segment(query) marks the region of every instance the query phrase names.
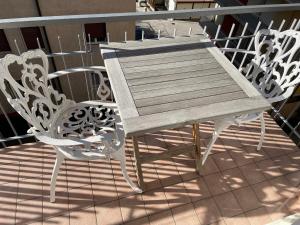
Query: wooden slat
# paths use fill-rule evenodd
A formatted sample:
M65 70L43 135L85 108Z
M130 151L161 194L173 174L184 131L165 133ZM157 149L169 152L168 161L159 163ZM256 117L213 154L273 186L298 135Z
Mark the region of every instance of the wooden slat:
M104 60L105 67L110 69L107 70L107 71L114 95L120 111L120 115L122 119L134 117L138 117L138 113L133 99L129 89L126 82L124 75L117 58L114 50L108 50L102 49L101 53Z
M160 76L170 75L183 73L205 70L205 69L216 68L216 66L220 68L221 68L217 62L213 62L215 63L207 64L197 64L193 66L178 68L168 69L160 70L158 74L158 71L144 71L143 73L137 72L139 73L135 73L125 74L126 80L129 81L132 79L137 79L149 77Z
M177 88L164 89L159 91L147 91L143 92L133 93L133 96L135 100L146 98L156 97L166 95L176 94L194 91L203 90L211 88L214 88L226 85L237 85L231 80L224 79L226 80L224 80L220 79L220 80L213 82L207 82L199 84L193 84L182 86L181 86Z
M126 63L122 62L121 63L122 68L143 67L141 66L161 65L162 61L162 59L165 64L167 63L171 63L185 61L189 61L193 60L202 59L212 58L212 56L206 52L202 53L194 54L191 54L183 56L179 54L174 56L171 56L167 54L166 53L165 58L156 58L144 60L140 60L139 57L134 57L135 59L135 61Z
M247 97L244 92L240 90L240 91L216 95L209 96L200 98L189 99L189 100L185 99L185 100L156 105L137 108L140 115L146 115L160 113L168 111L189 108L202 105L212 104L220 102L223 102L231 100L239 99Z
M176 88L180 88L180 87L192 84L198 84L200 85L205 82L212 82L217 81L221 79L223 80L227 80L228 76L224 73L220 73L218 74L213 74L205 76L196 77L188 78L184 78L186 74L182 74L183 79L181 79L170 81L161 82L153 84L153 83L141 85L138 85L130 87L130 91L133 93L149 91L158 91L158 92L162 89L169 89L174 87Z
M224 73L225 75L226 71L222 68L221 68L216 64L208 64L202 66L208 69L205 69L201 68L201 70L191 71L187 73L174 73L165 75L157 76L153 76L142 78L126 80L129 86L133 86L145 84L150 84L168 81L178 80L190 78L197 77L207 76L222 73Z
M184 56L194 54L198 54L207 53L207 50L205 49L195 49L191 50L189 49L187 50L178 51L172 52L160 52L158 53L156 52L152 54L146 55L138 55L138 57L135 53L129 52L128 53L126 56L122 57L119 58L120 63L134 62L138 60L139 61L145 61L153 59L161 59L167 57L165 56L171 57L180 56Z
M145 66L130 68L123 68L123 72L128 74L129 73L140 72L149 71L153 71L153 74L156 70L167 69L178 68L185 67L189 67L189 66L205 64L210 63L214 63L216 59L212 58L208 58L206 59L200 59L187 61L177 62L165 64L155 65Z
M260 96L262 95L250 84L250 83L234 66L220 51L220 50L210 43L208 43L208 48L207 46L208 51L212 54L220 65L226 70L229 75L245 92L249 97Z
M149 115L141 116L134 118L130 118L123 121L124 128L126 135L131 136L137 136L142 135L148 132L154 132L165 129L169 129L181 127L186 125L191 124L198 122L204 122L209 120L213 120L231 116L262 111L270 108L270 106L266 100L260 96L255 96L257 97L246 98L206 105L171 111Z
M189 99L199 98L212 95L225 93L234 92L242 89L236 85L234 86L230 85L226 85L228 86L225 86L214 88L196 91L187 92L178 94L169 95L151 98L142 99L138 100L135 100L135 103L138 108L147 106L156 105L167 103L171 102L182 101Z

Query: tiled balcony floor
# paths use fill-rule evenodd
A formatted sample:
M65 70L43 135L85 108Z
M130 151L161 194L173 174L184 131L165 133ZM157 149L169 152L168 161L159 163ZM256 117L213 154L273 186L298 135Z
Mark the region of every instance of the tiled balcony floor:
M190 155L181 155L168 160L161 160L143 166L144 174L147 185L147 191L142 194L134 194L127 185L121 174L117 161L104 161L82 162L67 160L64 164L58 179L56 203L49 203L49 187L51 172L55 158L55 154L51 147L38 143L26 144L8 148L0 153L0 224L82 224L86 225L123 224L182 224L186 225L201 224L243 224L262 225L277 219L300 211L300 200L298 186L300 182L300 151L268 116L266 140L262 150L257 153L256 148L259 135L259 124L254 122L241 127L232 127L224 133L217 143L203 170L203 176L196 175L194 167L194 161ZM169 130L154 134L150 134L140 138L141 152L150 152L154 154L178 144L184 144L191 141L191 129L187 127L179 130ZM210 123L200 125L202 143L205 147L212 129ZM130 140L127 145L127 165L133 179L135 179Z

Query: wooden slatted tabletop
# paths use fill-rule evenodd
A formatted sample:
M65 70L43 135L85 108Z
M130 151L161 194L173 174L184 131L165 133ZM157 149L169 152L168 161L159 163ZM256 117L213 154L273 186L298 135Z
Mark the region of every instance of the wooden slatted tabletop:
M202 36L167 38L157 40L131 41L124 43L100 44L101 51L116 101L118 105L126 136L132 136L134 152L138 181L141 189L145 190L141 164L177 155L191 151L195 151L196 170L201 174L201 152L199 134L199 122L241 115L247 113L260 112L270 108L269 104L260 94L210 41ZM180 147L162 153L140 156L138 144L136 137L143 134L172 128L181 127L188 124L193 124L193 133L194 141L193 145Z
M270 107L266 100L252 86L214 45L208 40L200 36L187 37L167 38L156 40L132 41L125 43L116 43L104 44L100 46L109 77L124 125L124 129L127 136L135 136L168 128L172 128L203 121L214 120L218 118L247 113L262 111Z

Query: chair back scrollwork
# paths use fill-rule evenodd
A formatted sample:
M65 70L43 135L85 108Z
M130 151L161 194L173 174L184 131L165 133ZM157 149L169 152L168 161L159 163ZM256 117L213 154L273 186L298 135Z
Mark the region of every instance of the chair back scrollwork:
M274 30L264 29L259 31L255 37L255 56L247 66L241 70L241 71L250 82L259 90L262 95L268 99L271 103L274 102L283 100L287 98L292 94L295 87L300 81L300 32L292 30L288 30L281 32Z

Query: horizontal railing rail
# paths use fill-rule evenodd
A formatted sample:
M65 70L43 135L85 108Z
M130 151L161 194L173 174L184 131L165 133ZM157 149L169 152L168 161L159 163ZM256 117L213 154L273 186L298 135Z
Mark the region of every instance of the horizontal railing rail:
M274 4L262 5L240 6L213 8L194 9L186 10L165 11L145 12L112 13L102 14L66 15L62 16L55 16L33 17L22 18L4 19L0 19L0 29L15 28L23 27L42 26L62 24L87 23L115 22L120 21L144 20L167 19L186 19L191 17L204 16L222 15L235 14L243 14L268 12L291 11L300 10L300 3L295 3L291 4Z
M153 20L160 19L182 19L206 16L234 14L240 14L268 12L293 11L300 10L300 3L294 4L284 4L262 5L243 6L214 8L170 11L146 12L113 13L107 14L70 15L60 16L37 17L6 19L0 19L0 29L18 28L35 26L40 27L51 25L78 24L107 22ZM216 31L209 33L206 26L203 27L203 31L201 35L205 35L210 38L231 61L238 69L242 66L249 54L253 49L254 37L257 31L262 28L262 22L258 21L254 32L247 31L248 25L247 21L235 35L234 31L236 25L232 24L229 35L220 35L221 31L221 25L217 26ZM64 57L77 56L81 58L82 65L80 67L85 68L93 66L93 54L99 50L91 46L99 44L95 42L91 42L90 37L88 41L84 39L84 33L77 36L79 44L78 48L68 52L64 51L64 46L62 46L60 35L57 39L60 52L47 52L48 58L61 59L64 70L71 73L67 76L67 84L64 88L69 89L71 99L73 99L73 89L69 79L75 77L71 74L74 68L69 69ZM276 120L280 120L280 124L283 129L288 128L287 133L291 136L296 136L297 140L294 139L297 144L300 145L300 135L298 131L300 124L300 119L296 125L292 125L289 120L294 112L300 108L299 103L292 112L285 116L282 114L282 110L287 101L283 103L273 107L271 113ZM4 115L12 131L11 137L2 138L0 132L0 145L4 147L12 141L19 142L15 144L22 144L26 138L31 138L33 134L28 134L15 129L14 125L2 106L2 102L0 102L0 114ZM296 17L291 23L283 20L279 26L274 27L274 21L268 24L268 28L280 30L285 29L289 29L300 30L300 20ZM238 48L245 43L249 46L243 53L245 55L238 57L237 53L227 54L227 48ZM93 98L94 90L87 89L89 99ZM59 75L61 71L55 71L52 76L60 79ZM16 40L13 41L19 54L21 54ZM160 38L160 30L155 34L156 38ZM92 85L86 80L86 87L92 87ZM185 35L191 35L191 26L190 28ZM88 58L90 62L86 64L84 56ZM125 30L124 37L124 41L127 40L127 35ZM242 58L242 62L237 62L236 58ZM147 39L143 31L142 39ZM173 36L176 34L176 29L174 28ZM83 73L88 73L84 69ZM54 79L50 81L55 83ZM38 38L37 41L40 47Z

